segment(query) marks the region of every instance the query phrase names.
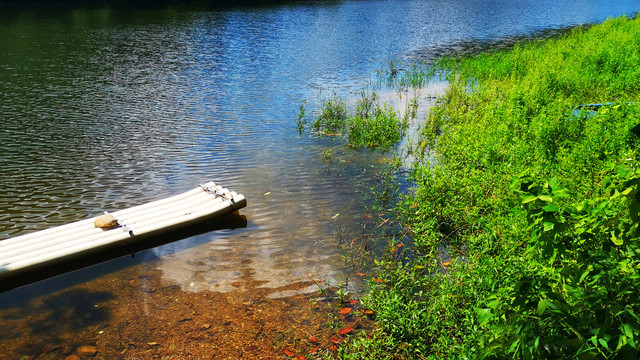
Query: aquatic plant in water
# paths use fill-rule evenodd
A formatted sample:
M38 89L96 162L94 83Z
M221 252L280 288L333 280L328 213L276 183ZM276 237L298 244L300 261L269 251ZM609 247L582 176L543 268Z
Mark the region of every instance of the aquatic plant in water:
M387 104L380 104L378 95L374 92L367 93L363 91L356 105L355 114L348 115L346 102L341 97L334 93L332 97L322 104L319 115L312 124L311 129L319 134L338 136L346 136L349 147L358 149L366 148L386 150L399 143L409 124L410 117L399 118L393 108Z

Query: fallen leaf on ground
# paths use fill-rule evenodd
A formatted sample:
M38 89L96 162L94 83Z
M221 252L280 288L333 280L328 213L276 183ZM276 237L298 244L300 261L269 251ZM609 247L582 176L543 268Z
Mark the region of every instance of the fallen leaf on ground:
M319 340L315 337L311 336L307 339L311 342L317 343L318 341Z
M358 272L354 273L359 276L366 276L366 274L364 273Z
M288 349L286 347L284 350L285 355L290 356L294 356L294 353Z
M352 308L346 307L342 309L341 309L340 313L344 315L349 314L352 310Z
M313 348L306 352L308 353L305 354L312 354L318 351L319 349L320 348L316 347L314 348Z
M374 278L373 281L381 283L383 282L383 280L378 278Z
M351 299L350 302L350 304L355 304L359 303L359 301L354 299Z
M351 327L345 327L343 328L338 332L340 335L344 335L353 331L355 329Z

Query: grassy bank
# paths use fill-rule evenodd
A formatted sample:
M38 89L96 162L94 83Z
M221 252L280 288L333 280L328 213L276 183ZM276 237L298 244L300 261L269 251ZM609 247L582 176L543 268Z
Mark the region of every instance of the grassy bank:
M555 39L518 45L512 50L470 57L442 60L438 65L447 75L451 87L427 118L414 151L422 155L411 172L412 189L394 212L411 237L403 240L402 254L378 263L381 282L371 282L371 292L364 302L375 311L380 331L368 338L355 339L341 349L342 358L517 358L637 358L640 347L640 241L638 234L638 184L640 180L637 153L638 139L630 130L640 122L640 22L640 20L620 18ZM608 103L603 107L575 109L577 104Z

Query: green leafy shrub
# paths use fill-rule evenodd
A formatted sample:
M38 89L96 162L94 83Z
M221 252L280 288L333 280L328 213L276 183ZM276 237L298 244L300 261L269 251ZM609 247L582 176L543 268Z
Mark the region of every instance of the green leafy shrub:
M554 179L540 184L527 176L516 178L513 185L521 196L529 218L531 236L522 257L527 261L527 266L511 285L504 287L492 295L493 306L483 310L483 322L493 322L491 340L487 349L489 353L501 357L507 355L522 359L545 358L574 358L585 359L619 357L635 360L640 353L640 306L638 289L640 285L640 242L638 224L640 169L630 170L623 164L608 164L602 168L601 195L574 202L563 203L562 199L572 199L571 194Z

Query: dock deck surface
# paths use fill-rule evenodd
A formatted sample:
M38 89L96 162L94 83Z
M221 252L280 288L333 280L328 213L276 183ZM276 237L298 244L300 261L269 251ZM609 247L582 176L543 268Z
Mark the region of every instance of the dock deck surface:
M117 220L117 224L109 228L98 228L93 223L99 216L15 237L0 241L0 289L13 288L7 284L19 277L49 270L114 249L129 246L137 242L226 215L246 206L245 197L213 183L209 182L185 193L110 213ZM45 278L47 274L40 274L40 278Z

